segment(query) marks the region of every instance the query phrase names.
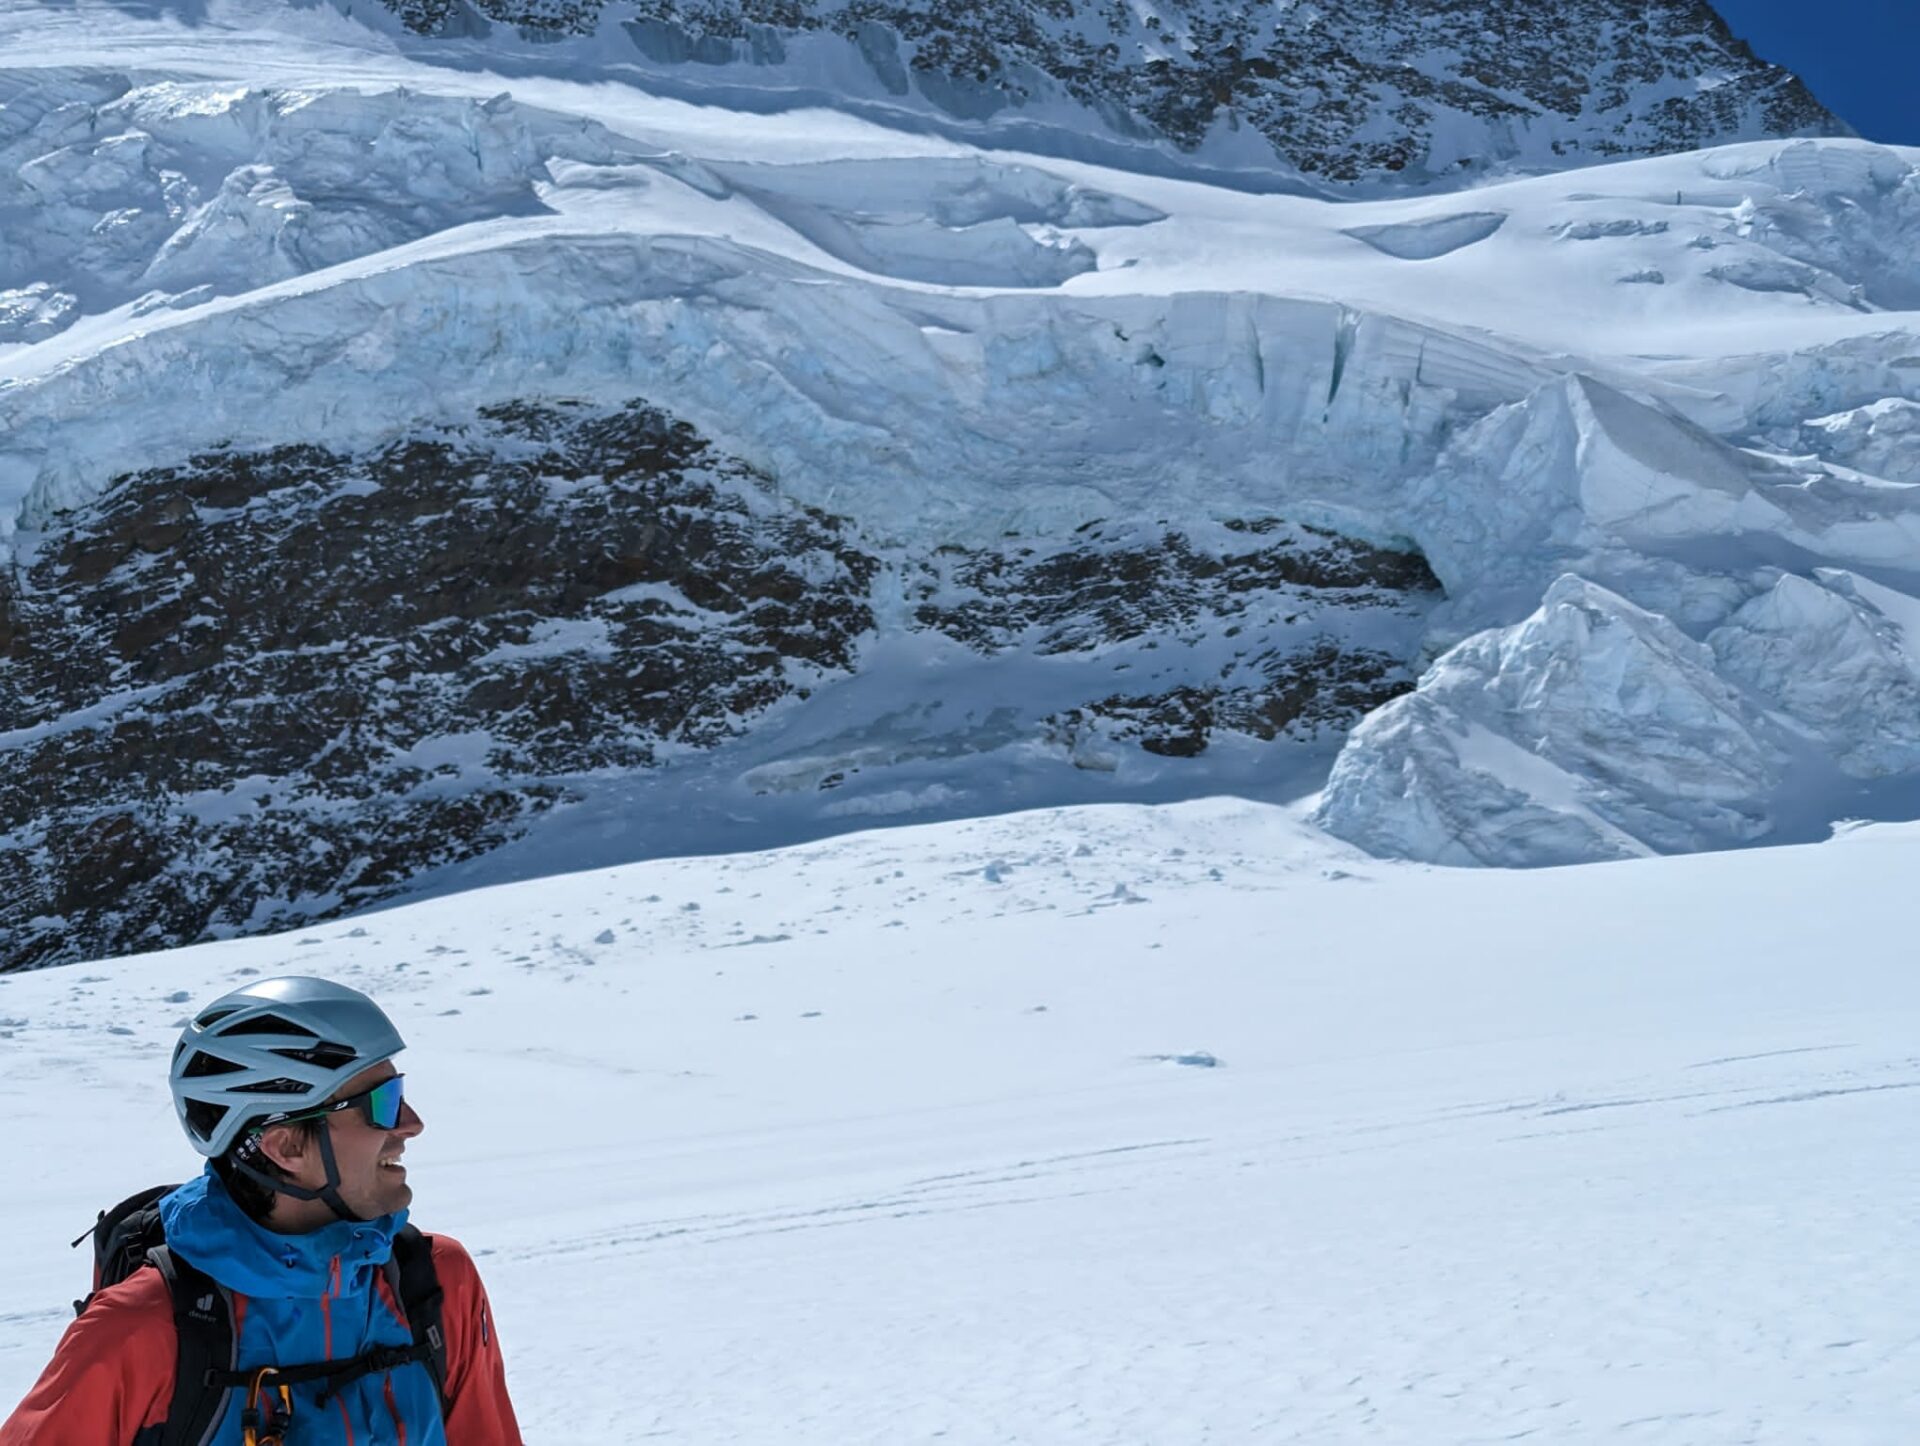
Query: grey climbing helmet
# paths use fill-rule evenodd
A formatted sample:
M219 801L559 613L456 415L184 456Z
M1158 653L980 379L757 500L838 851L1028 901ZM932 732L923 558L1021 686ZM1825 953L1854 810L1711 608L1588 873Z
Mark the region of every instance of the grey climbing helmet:
M320 1105L356 1074L397 1054L406 1046L391 1020L369 997L347 986L312 977L285 977L255 981L214 1001L189 1022L174 1053L169 1079L176 1112L195 1150L208 1157L223 1156L250 1123L274 1114Z

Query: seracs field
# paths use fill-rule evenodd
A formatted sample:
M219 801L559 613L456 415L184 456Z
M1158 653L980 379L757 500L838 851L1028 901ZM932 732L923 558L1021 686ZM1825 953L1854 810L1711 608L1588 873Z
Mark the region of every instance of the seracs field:
M1002 150L823 109L745 110L649 94L592 42L439 42L334 11L239 5L185 22L89 8L7 15L0 320L0 526L9 527L5 960L15 967L295 926L394 898L631 859L793 842L876 821L952 818L1048 804L1239 794L1304 805L1326 830L1379 854L1454 864L1545 865L1823 838L1835 818L1912 815L1920 710L1910 631L1920 570L1919 176L1915 154L1842 138L1756 141L1445 190L1433 182L1333 196L1270 156L1264 194Z
M413 1150L419 1217L482 1257L529 1438L720 1442L1889 1442L1913 1417L1914 984L1905 901L1920 817L1920 151L1764 130L1834 128L1787 76L1665 74L1556 130L1443 108L1341 150L1336 106L1294 123L1263 81L1260 142L1224 115L1177 145L1062 89L990 113L889 89L869 34L668 44L650 9L611 7L590 35L487 27L420 37L382 8L212 0L183 10L83 3L0 11L0 1143L13 1267L0 1309L0 1408L26 1390L83 1282L68 1241L107 1203L191 1167L165 1101L164 1060L190 1005L258 972L331 974L394 1005L428 1131ZM1674 154L1635 114L1711 80L1734 103L1663 113L1730 143Z

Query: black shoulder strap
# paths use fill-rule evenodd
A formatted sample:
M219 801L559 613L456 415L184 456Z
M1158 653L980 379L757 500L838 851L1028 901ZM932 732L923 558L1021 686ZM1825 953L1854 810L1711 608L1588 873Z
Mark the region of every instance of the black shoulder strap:
M175 1388L165 1425L140 1446L209 1446L222 1420L229 1391L248 1378L237 1370L237 1347L231 1294L164 1245L149 1250L147 1258L167 1283L173 1302L177 1348ZM288 1381L312 1379L347 1380L372 1370L393 1368L407 1359L421 1359L432 1376L444 1419L447 1408L447 1358L441 1321L444 1295L431 1259L431 1239L409 1225L397 1237L385 1273L407 1319L416 1345L411 1351L373 1352L349 1362L327 1362L285 1369L280 1377Z
M392 1253L386 1267L387 1279L407 1318L416 1346L422 1349L440 1401L443 1419L448 1413L447 1380L447 1354L442 1326L444 1295L432 1259L431 1238L409 1224L394 1237Z
M208 1446L221 1420L229 1388L211 1383L210 1374L235 1370L237 1357L231 1296L224 1288L163 1245L149 1250L147 1258L167 1282L173 1301L177 1348L175 1388L164 1429L155 1446Z
M92 1238L94 1258L92 1289L86 1297L75 1302L76 1315L83 1312L99 1292L123 1281L145 1265L149 1248L164 1243L164 1229L160 1221L158 1202L176 1186L160 1185L131 1196L110 1209L99 1212L95 1224L71 1244L76 1248Z

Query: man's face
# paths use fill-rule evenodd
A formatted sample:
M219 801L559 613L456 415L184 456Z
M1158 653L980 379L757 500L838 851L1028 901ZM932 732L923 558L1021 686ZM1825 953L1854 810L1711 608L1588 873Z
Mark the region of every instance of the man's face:
M403 1103L396 1127L387 1131L369 1124L365 1111L357 1107L326 1115L321 1123L329 1132L338 1172L340 1198L357 1215L368 1220L403 1209L413 1200L405 1169L399 1162L407 1141L422 1132L423 1122L410 1103ZM291 1162L295 1183L317 1190L325 1183L325 1168L318 1149L309 1147ZM398 1073L391 1061L370 1067L345 1083L331 1097L336 1100L360 1094Z

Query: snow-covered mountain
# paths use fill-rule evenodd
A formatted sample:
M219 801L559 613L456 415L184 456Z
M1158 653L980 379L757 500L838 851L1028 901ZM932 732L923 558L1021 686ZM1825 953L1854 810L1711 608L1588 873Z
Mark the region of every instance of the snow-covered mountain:
M1515 6L1050 9L907 7L413 9L241 0L69 0L0 9L0 1208L12 1250L0 1320L0 1410L19 1398L65 1327L86 1263L65 1244L115 1198L194 1168L171 1122L164 1068L188 1011L245 978L320 973L375 993L406 1034L418 1223L465 1239L485 1273L528 1439L712 1443L1644 1442L1672 1446L1900 1441L1913 1416L1911 1112L1917 998L1905 891L1920 835L1920 797L1920 152L1789 133L1831 127L1695 6L1559 7L1549 47ZM1282 77L1304 46L1341 87Z
M1533 864L1822 837L1835 817L1905 813L1920 749L1912 626L1920 613L1920 153L1843 140L1778 139L1366 200L1234 190L1199 179L996 149L862 110L747 105L728 67L686 63L672 87L606 59L620 26L579 37L412 35L391 15L215 0L188 16L83 2L0 14L0 525L9 529L0 668L0 928L11 965L285 926L389 898L655 855L778 843L868 822L991 813L1039 803L1237 793L1304 802L1328 829L1373 849L1436 861Z
M1773 136L1848 134L1793 74L1757 59L1706 0L1517 5L1494 0L1349 0L1332 6L1291 0L1152 0L1144 5L1071 0L529 0L381 0L415 32L482 46L594 36L607 44L581 50L640 73L648 84L727 87L750 107L814 96L1024 149L1062 147L1091 159L1097 148L1161 141L1184 157L1238 169L1277 171L1321 184L1447 184L1514 164L1547 169Z

